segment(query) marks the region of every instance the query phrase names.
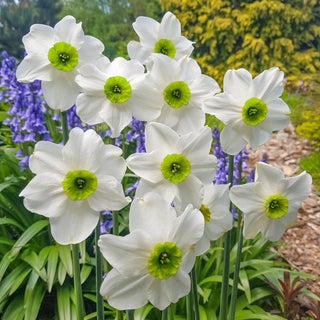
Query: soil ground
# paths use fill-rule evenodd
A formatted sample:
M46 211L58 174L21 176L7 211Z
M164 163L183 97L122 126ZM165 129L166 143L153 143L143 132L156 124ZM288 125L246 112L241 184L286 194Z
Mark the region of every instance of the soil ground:
M297 220L287 230L281 238L285 244L281 247L274 248L291 266L299 271L315 275L316 279L312 280L309 285L309 289L320 296L320 198L317 194L314 186L310 195L302 204L299 210ZM262 159L263 154L266 153L268 163L283 170L286 177L295 176L301 172L298 163L300 158L307 155L311 152L311 147L308 141L296 134L292 125L287 129L274 134L268 143L258 148L256 153L249 152L248 166L252 168L258 160Z

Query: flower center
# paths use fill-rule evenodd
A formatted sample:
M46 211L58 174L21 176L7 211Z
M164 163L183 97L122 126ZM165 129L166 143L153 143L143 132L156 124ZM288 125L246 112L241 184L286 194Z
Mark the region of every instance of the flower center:
M156 53L160 53L166 55L171 58L174 58L176 51L172 41L165 39L160 39L155 45L154 52Z
M189 174L191 170L191 168L190 163L186 157L180 154L168 154L163 160L160 168L164 178L167 180L171 182L178 183L183 181Z
M70 199L74 201L79 200L83 200L93 194L97 187L97 179L95 175L90 172L86 170L77 170L73 171L69 171L66 176L62 183L63 188L65 192Z
M126 101L130 98L131 94L131 86L129 82L123 77L119 76L115 76L107 79L107 80L104 87L104 91L107 98L113 103L122 103Z
M181 251L174 243L166 242L162 244L160 243L155 246L153 251L150 256L148 262L148 270L151 275L161 280L167 279L172 276L175 275L179 268L181 260Z
M203 215L205 220L205 224L206 224L210 221L211 217L211 213L209 209L206 205L202 204L199 210L200 210L200 211Z
M243 122L247 124L248 125L255 126L259 124L263 121L265 120L268 110L266 104L261 100L257 98L252 98L248 100L247 100L244 105L242 109L242 114Z
M190 90L186 83L182 81L176 81L178 82L173 82L166 87L163 93L164 99L172 108L179 108L184 105L186 105L189 103L190 95L191 95Z
M283 217L288 211L288 201L285 196L277 195L273 195L275 196L270 196L267 200L265 204L266 213L267 217L271 218L272 219L277 219Z
M53 47L49 49L48 54L48 58L50 62L56 69L67 72L71 71L77 66L78 62L78 55L77 51L74 47L69 44L65 42L56 42Z

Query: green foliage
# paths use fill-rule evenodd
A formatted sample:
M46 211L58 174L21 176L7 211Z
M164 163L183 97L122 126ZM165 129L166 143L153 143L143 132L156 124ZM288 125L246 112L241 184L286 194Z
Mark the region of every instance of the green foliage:
M317 152L313 152L308 156L301 158L299 162L301 169L307 171L312 177L314 186L319 190L320 190L320 153L318 150Z
M57 21L56 16L61 10L61 1L33 0L22 0L18 2L11 0L2 0L0 3L0 19L1 23L0 32L0 52L6 50L9 54L18 58L22 58L23 56L24 48L21 40L24 35L28 33L31 25L35 23L54 25Z
M316 110L308 110L302 114L302 123L296 127L296 130L298 134L307 138L314 147L319 148L320 146L320 112Z
M303 73L314 73L320 69L319 57L320 39L320 3L315 0L297 0L293 1L267 0L246 0L242 1L218 0L203 1L199 0L160 0L163 8L173 11L182 23L182 34L196 42L194 56L202 67L204 72L220 82L227 69L245 68L255 75L270 67L277 66L288 75L299 75Z
M126 45L127 46L128 41L138 39L132 27L132 24L138 16L148 16L157 19L161 16L160 6L157 0L131 0L127 1L123 0L118 1L100 0L65 0L62 12L59 15L60 18L68 14L73 15L77 21L82 21L85 33L94 36L103 42L105 46L104 54L111 60L118 56L127 57Z

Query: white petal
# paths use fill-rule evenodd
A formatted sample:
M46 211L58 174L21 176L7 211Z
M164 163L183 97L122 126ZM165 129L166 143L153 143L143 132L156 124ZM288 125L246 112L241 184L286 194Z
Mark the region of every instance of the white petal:
M221 134L220 138L222 148L224 152L229 154L231 155L235 155L241 151L247 144L247 141L243 139L243 138L239 133L229 126L225 126L222 131Z
M160 310L164 310L167 307L172 303L176 303L180 298L186 296L190 291L191 285L189 275L179 269L177 273L173 276L165 280L154 279L147 292L150 303Z
M136 197L143 197L146 193L151 191L160 194L162 198L164 198L168 203L172 203L172 202L174 198L178 193L178 188L177 184L169 182L170 181L164 180L163 180L158 183L152 183L147 181L143 179L141 179L138 186L136 190Z
M52 67L48 59L43 56L34 54L30 54L25 57L17 67L16 75L18 82L31 82L37 80L49 81L53 80Z
M82 29L81 22L77 24L75 18L69 15L67 16L66 16L55 25L54 30L55 38L55 42L60 42L62 41L70 44L78 50L81 46L83 42L84 34Z
M111 130L111 136L112 138L119 137L121 133L122 130L129 124L132 119L132 111L130 108L130 103L122 103L114 104L110 102L106 104L104 108L100 111L99 116L107 123Z
M195 247L195 252L197 256L204 254L210 247L211 244L209 238L204 234L202 238L198 241Z
M30 28L30 32L21 39L24 45L25 49L28 54L35 54L41 56L48 61L48 51L54 44L54 35L53 28L49 26L41 24L33 24Z
M245 239L253 239L259 232L264 233L269 227L271 221L270 220L265 214L265 210L261 210L261 211L252 212L248 214L244 213L244 222L243 235Z
M159 90L163 91L170 83L177 81L181 81L180 70L181 70L179 62L165 55L161 54L153 54L152 57L153 64L149 75L153 82L158 83Z
M89 95L82 93L81 94L77 96L76 103L76 112L82 121L88 124L93 125L101 123L105 122L104 121L104 120L100 115L101 110L102 110L107 103L107 101L105 97L101 97Z
M283 80L284 76L283 72L279 70L280 69L276 67L274 67L264 71L253 79L253 83L255 95L255 97L261 99L267 104L282 95L284 89L283 86Z
M161 123L171 128L174 128L178 123L180 119L181 114L181 110L179 109L173 108L169 106L165 101L162 105L162 108L160 114L154 121ZM182 126L182 130L184 127L186 126Z
M299 175L295 177L290 177L285 179L286 181L286 189L284 192L284 194L288 200L289 201L291 201L299 203L305 199L310 195L311 191L312 179L310 175L304 171Z
M118 272L116 269L112 269L107 275L102 284L100 289L100 293L108 302L111 306L119 310L133 309L137 309L141 307L147 303L147 289L151 280L149 275L145 275L143 276L139 275L131 277L126 277Z
M178 217L178 222L176 224L172 241L174 243L179 247L182 252L184 258L188 260L188 255L191 255L191 260L193 260L194 248L195 244L202 238L204 231L204 221L202 213L197 209L193 209L193 205L188 205L183 214ZM183 269L187 273L191 271L191 269Z
M252 97L252 77L250 73L246 70L241 68L237 70L228 70L225 75L223 85L224 92L228 93L234 96L237 100L241 106L250 98Z
M254 212L259 211L264 208L266 198L261 197L262 190L264 189L264 185L260 182L255 182L253 183L248 183L244 185L238 185L232 186L229 193L230 199L239 209L245 213L248 212Z
M103 255L110 265L120 272L124 276L134 276L148 273L148 260L153 249L153 246L147 234L141 230L136 230L123 237L109 234L101 235L98 244Z
M185 134L189 133L191 131L197 131L203 128L203 127L205 123L205 113L198 107L194 107L187 105L189 106L183 106L180 108L176 110L172 108L171 109L177 113L178 118L176 124L172 127L177 133L182 135Z
M191 174L189 174L184 181L180 182L177 186L178 192L174 200L174 204L183 211L189 203L190 205L190 202L193 206L199 208L201 205L201 200L203 197L204 192L203 185L199 179L195 176Z
M268 108L268 114L267 116L272 125L272 130L275 131L280 130L286 128L289 124L290 120L289 113L290 115L290 110L286 103L281 99L277 99L270 102L269 102L267 106Z
M132 24L133 28L139 37L140 41L143 45L147 44L152 45L154 46L157 40L157 36L160 24L156 21L154 19L147 17L141 16L136 19L136 21Z
M129 214L129 226L130 232L137 230L142 230L146 233L157 243L161 243L168 241L173 225L177 224L177 219L175 210L171 207L171 203L167 202L162 196L154 192L149 192L141 198L135 198L132 203Z
M286 225L281 219L277 219L273 221L270 221L268 228L262 230L262 232L261 232L264 239L268 239L270 241L278 241L285 231L286 229Z
M150 51L145 49L139 42L135 41L130 41L127 46L127 48L128 54L131 59L136 59L142 63L145 63L150 55Z
M63 146L47 141L39 141L35 146L34 151L29 160L29 166L32 172L37 174L44 173L48 173L53 171L61 174L65 174L65 166L63 162L62 154L62 150Z
M57 217L50 218L51 233L54 239L59 243L64 245L71 244L79 243L86 239L93 231L97 224L99 220L99 212L95 211L90 208L86 200L80 201L76 201L68 200L68 204L65 211Z
M80 87L76 83L74 79L74 75L71 70L71 72L67 72L56 70L52 81L43 81L41 85L44 97L46 101L51 108L55 110L59 110L64 111L70 108L75 104L77 96L80 92Z
M66 205L68 199L63 189L62 184L64 177L58 174L50 173L43 173L35 176L22 191L19 196L25 197L24 201L24 205L29 211L37 213L47 217L51 217L58 216L65 213Z
M173 130L164 124L152 122L146 126L145 133L145 143L147 152L151 152L157 150L162 157L164 157L169 154L176 153L180 152L177 146L179 139L179 135Z
M274 166L262 162L258 162L256 165L256 170L255 181L263 182L264 184L268 184L271 186L267 189L272 189L273 185L277 184L280 180L284 178L284 174L279 168L273 167Z
M104 73L99 70L97 66L93 64L86 64L78 69L79 74L77 75L75 79L78 84L82 89L82 91L86 93L94 96L105 97L105 100L106 99L104 91L104 86L106 82L107 77Z
M205 75L200 75L202 76L195 78L194 76L194 81L193 81L189 84L189 88L191 92L191 95L189 103L194 104L195 104L197 100L199 104L201 102L205 99L210 96L212 96L220 91L220 89L216 81L210 77Z
M243 104L242 104L231 94L223 92L225 93L220 93L212 97L208 97L205 101L203 107L204 112L214 115L220 120L227 125L233 125L235 122L242 121L242 108Z
M79 61L79 65L81 65L85 63L90 63L95 59L102 56L102 53L104 49L104 46L102 42L96 38L85 34L83 43L81 47L78 51Z
M116 210L120 210L126 206L131 200L125 197L122 185L117 179L112 176L104 176L102 177L98 177L98 184L97 188L93 194L87 199L90 207L95 211Z
M148 181L153 183L157 183L164 179L162 174L160 170L161 163L161 159L158 152L155 151L150 153L136 153L129 156L126 161L129 168L131 170L137 175Z
M181 30L180 21L171 12L167 12L163 17L159 28L159 39L168 39L173 40L181 36Z
M193 42L189 40L183 36L181 36L175 41L175 45L176 53L174 58L177 59L179 59L184 56L190 56L194 48L193 46Z

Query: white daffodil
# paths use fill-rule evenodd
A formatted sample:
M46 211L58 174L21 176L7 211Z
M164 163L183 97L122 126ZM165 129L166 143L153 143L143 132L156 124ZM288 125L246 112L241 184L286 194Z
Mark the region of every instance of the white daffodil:
M283 172L279 169L265 163L259 162L257 165L257 169L254 183L250 183L243 185L233 186L230 191L230 200L244 213L244 225L243 234L246 239L254 238L260 231L263 238L272 241L277 241L285 231L288 224L292 223L296 218L298 209L302 201L307 198L311 191L312 178L308 173L304 172L295 177L285 178Z
M181 36L181 26L179 20L171 12L167 12L160 23L151 18L142 16L138 17L133 24L133 28L139 37L140 42L134 41L129 41L127 48L130 59L138 59L143 64L147 64L150 56L152 53L162 54L175 59L179 59L184 56L189 56L193 50L193 42L187 39L183 36Z
M84 132L79 128L73 128L70 133L70 137L65 146L45 141L38 142L29 162L31 171L36 175L20 194L24 199L24 206L32 212L48 217L50 221L51 232L55 240L61 244L72 244L81 242L89 236L99 221L99 212L105 210L119 210L128 204L129 200L125 198L121 182L126 169L125 161L121 156L123 150L111 145L105 145L100 137L95 131L91 130Z
M283 73L278 68L274 67L263 72L253 79L250 73L246 69L232 70L228 70L225 75L224 80L224 92L208 99L203 111L214 115L226 125L221 134L221 143L222 147L225 152L233 155L238 153L249 143L254 152L257 147L267 142L271 136L273 131L279 130L285 128L289 123L289 119L290 109L280 97L283 91Z
M229 185L215 185L211 184L205 186L204 191L204 195L200 209L200 211L203 215L205 223L204 234L200 241L197 244L195 250L197 255L200 255L207 251L210 247L210 240L216 240L222 236L228 230L232 229L233 225L233 217L230 211Z
M146 153L137 153L130 155L127 160L127 164L130 169L141 178L136 193L138 197L150 191L154 191L161 195L170 203L173 201L176 206L182 210L190 203L196 207L200 208L204 185L212 183L215 173L216 164L217 160L215 156L209 154L212 140L211 131L209 127L203 127L196 132L192 132L188 134L180 136L172 129L162 124L153 122L146 126Z
M161 115L153 120L167 125L177 131L178 133L183 134L198 130L205 124L205 114L203 110L207 99L214 96L214 94L220 91L218 84L211 77L201 74L201 70L196 61L190 58L184 57L177 61L169 58L163 55L156 55L152 57L152 68L146 77L146 81L153 84L161 94L160 98L158 102L161 107Z
M27 55L19 65L16 74L18 81L25 82L31 82L37 79L42 81L41 85L45 100L52 109L64 111L72 107L75 103L77 95L81 92L75 81L75 76L78 68L83 65L99 59L101 57L104 46L98 39L84 34L81 23L77 23L74 17L68 15L56 24L54 28L46 25L36 24L32 25L28 34L24 36L22 40L24 44Z
M120 310L129 309L136 309L143 306L149 301L158 309L163 310L171 303L175 303L182 297L187 295L190 290L190 279L188 274L191 270L195 261L195 255L194 246L203 235L204 221L201 213L190 205L186 208L183 214L178 217L174 209L158 194L152 192L147 194L142 198L134 199L130 209L129 218L129 224L130 234L124 237L109 235L102 235L98 243L103 255L113 268L107 275L101 286L100 292L112 307Z
M76 82L79 84L83 91L76 100L77 112L82 121L92 125L95 124L105 122L109 125L112 137L118 137L122 129L129 124L133 115L137 120L146 121L150 120L160 115L161 105L159 105L160 95L157 90L150 85L145 79L144 66L136 60L127 61L125 58L117 57L111 64L107 58L99 61L96 65L92 64L87 64L79 69L79 74L76 78Z

